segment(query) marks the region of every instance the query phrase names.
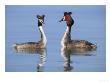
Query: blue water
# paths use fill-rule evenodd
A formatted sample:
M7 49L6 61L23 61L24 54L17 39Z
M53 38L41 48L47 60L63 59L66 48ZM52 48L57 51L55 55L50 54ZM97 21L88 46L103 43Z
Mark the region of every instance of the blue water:
M38 6L23 6L17 5L19 6L14 5L12 6L6 5L6 46L5 65L5 71L8 72L35 72L39 71L50 72L61 72L65 71L80 72L105 72L106 70L106 34L105 36L106 30L106 6L102 5L97 6L93 5L89 6L79 6L81 5L75 6L72 5L68 6L63 6L65 5L59 6L42 6L44 5ZM61 55L61 47L60 42L66 28L66 26L65 22L59 23L58 21L62 18L63 14L66 11L70 11L73 13L72 16L75 22L72 29L72 39L80 39L87 40L97 45L97 49L98 50L84 53L72 53L72 51L69 55L70 61L70 69L65 70L67 69L64 67L65 61L64 57L65 56ZM44 30L46 34L48 40L46 50L42 50L38 52L34 52L30 51L31 52L17 52L13 49L12 45L15 43L29 42L30 41L34 42L39 41L40 37L40 36L37 25L37 20L36 15L40 14L39 15L45 14L45 19ZM40 62L43 62L43 66L39 67L38 64L42 63Z

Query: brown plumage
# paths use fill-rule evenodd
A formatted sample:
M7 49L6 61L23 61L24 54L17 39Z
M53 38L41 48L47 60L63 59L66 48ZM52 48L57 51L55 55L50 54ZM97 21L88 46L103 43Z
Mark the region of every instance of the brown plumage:
M72 13L70 12L64 12L64 16L63 17L60 21L61 22L62 21L66 21L67 27L63 37L61 41L61 45L64 47L71 48L79 48L92 49L96 49L97 48L95 44L92 44L92 43L85 40L71 40L71 28L74 23L74 21L72 17L71 16Z
M42 15L42 16L37 15L38 21L38 25L39 31L41 35L41 38L39 42L32 42L18 43L13 45L14 48L17 49L41 49L46 47L47 40L44 32L43 29L42 25L44 24L44 17L46 16Z

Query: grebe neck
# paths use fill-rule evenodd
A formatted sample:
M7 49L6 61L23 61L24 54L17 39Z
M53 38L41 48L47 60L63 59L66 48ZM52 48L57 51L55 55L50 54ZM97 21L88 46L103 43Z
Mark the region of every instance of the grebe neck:
M71 34L71 27L67 26L67 27L63 36L62 41L61 39L61 44L63 47L68 43L69 43L71 39L70 35L71 36L70 32Z
M44 45L45 48L47 41L47 39L42 26L39 26L39 30L41 34L41 40Z

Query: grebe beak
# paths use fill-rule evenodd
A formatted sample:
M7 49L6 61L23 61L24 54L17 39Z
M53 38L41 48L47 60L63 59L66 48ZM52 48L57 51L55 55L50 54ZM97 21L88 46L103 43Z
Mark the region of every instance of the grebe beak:
M41 22L43 24L45 24L43 19Z
M59 22L65 21L65 16L63 16L63 17Z
M44 20L43 23L44 24L45 24Z
M62 18L61 20L58 22L62 22Z
M43 24L45 24L43 20L39 19L39 21Z
M58 22L62 22L63 21L63 17L62 19Z

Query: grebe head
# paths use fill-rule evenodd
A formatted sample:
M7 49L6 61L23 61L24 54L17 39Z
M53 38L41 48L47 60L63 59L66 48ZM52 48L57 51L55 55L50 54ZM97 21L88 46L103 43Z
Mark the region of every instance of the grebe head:
M41 15L37 15L38 21L38 26L42 26L44 23L44 19L45 15L39 16Z
M60 21L61 22L62 21L66 21L67 26L71 26L70 27L74 24L74 21L71 16L72 12L64 12L64 16L63 17Z

